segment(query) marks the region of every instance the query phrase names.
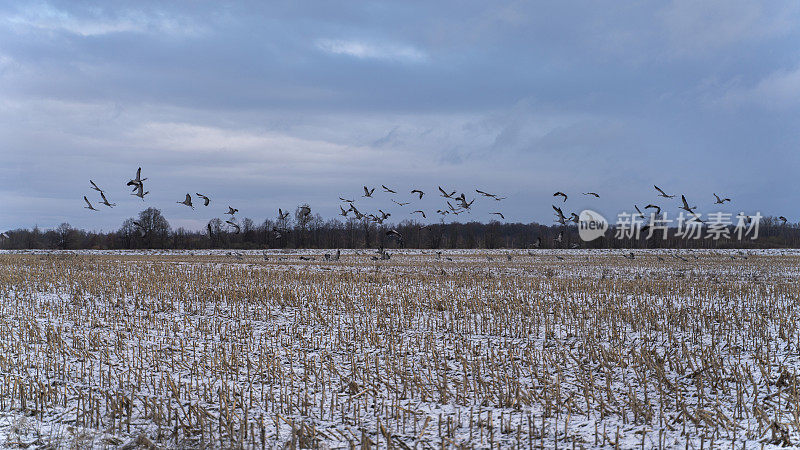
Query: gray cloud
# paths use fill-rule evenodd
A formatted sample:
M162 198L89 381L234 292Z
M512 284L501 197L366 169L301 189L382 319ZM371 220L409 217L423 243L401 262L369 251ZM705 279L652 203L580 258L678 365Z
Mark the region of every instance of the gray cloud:
M209 193L217 206L230 203L255 220L274 216L274 210L308 201L320 213L333 217L339 195L359 196L362 184L434 190L439 184L472 193L475 187L510 195L503 207L508 220L549 221L552 190L603 192L594 209L613 211L649 201L653 182L702 200L719 190L736 198L741 209L784 214L792 199L784 193L797 190L798 98L797 7L792 1L758 5L747 2L676 2L638 4L429 2L283 4L195 2L190 4L120 1L89 5L63 1L0 5L0 191L0 229L37 225L51 228L64 220L81 227L112 229L145 206L160 205L173 224L194 227L221 213L217 209L191 211L174 203L189 191ZM81 208L90 178L107 188L119 207L94 214ZM151 194L143 204L123 186L140 164L151 179ZM497 205L477 202L472 218L485 221ZM424 198L423 207L436 209L439 200Z

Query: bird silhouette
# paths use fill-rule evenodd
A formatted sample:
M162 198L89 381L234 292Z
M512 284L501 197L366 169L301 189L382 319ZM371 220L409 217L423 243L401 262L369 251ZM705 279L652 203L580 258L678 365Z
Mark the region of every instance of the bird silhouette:
M386 232L386 236L389 237L395 237L398 241L399 246L402 247L404 243L404 240L402 234L398 232L398 231L394 229L391 229Z
M679 208L684 210L693 214L694 214L694 209L698 208L696 207L698 206L690 207L689 207L686 199L684 195L682 195L681 198L683 205Z
M226 220L225 222L229 224L233 227L234 227L236 231L235 232L234 234L239 234L241 230L239 225L234 222L230 220Z
M670 195L666 194L663 190L658 187L659 186L654 185L654 187L660 194L659 196L666 198L673 198L676 196L674 195Z
M140 198L143 200L146 195L149 194L149 191L144 192L143 184L141 183L139 184L138 184L134 190L135 192L131 194Z
M101 189L90 179L89 181L91 185L91 188L97 191L103 193L101 192L105 192Z
M139 229L141 237L145 237L147 234L147 232L145 228L140 222L134 221L133 220L133 224Z
M412 192L410 193L414 194L418 194L420 200L424 196L424 192L420 190L416 189L410 191Z
M88 206L83 207L94 211L98 211L97 209L93 207L93 206L90 202L86 196L83 197Z
M715 198L716 199L715 204L724 204L726 201L729 202L732 200L730 198L726 198L722 199L715 193L713 193L713 194Z
M504 220L505 218L503 214L499 212L494 212L489 214L493 215L497 215L503 219Z
M455 195L456 191L450 192L452 193L448 193L440 186L438 186L438 190L441 192L441 196L445 198L454 198L451 196Z
M109 207L113 207L117 205L114 203L109 203L105 196L103 191L100 191L100 194L102 198L102 202L99 202Z
M390 193L395 193L397 192L389 188L384 185L381 185L381 186L385 192Z
M566 218L561 208L555 207L557 206L552 205L552 207L555 211L558 217L557 220L561 225L565 225L566 223Z
M230 206L228 206L229 210L224 214L228 214L232 216L236 214L235 213L239 211L239 210L234 208Z
M652 204L647 204L649 205L645 206L645 209L655 209L657 210L655 214L658 215L662 214L661 213L661 209L659 206Z
M586 195L590 195L595 197L598 198L600 197L599 194L598 194L594 192L587 192L582 194Z
M372 193L374 192L375 188L374 188L370 190L367 186L363 186L364 191L365 195L364 193L363 197L372 197Z
M415 210L417 211L413 211L412 214L415 213L420 213L424 219L425 217L426 219L426 215L424 211L420 210Z
M391 201L400 206L404 206L410 204L410 202L399 202L393 199Z
M185 199L181 202L175 202L177 203L185 205L190 207L194 210L194 206L193 206L191 197L189 193L187 193Z
M202 194L196 193L196 195L200 198L202 198L204 202L204 206L208 206L210 202L210 198Z
M568 197L567 194L559 191L555 193L554 192L553 196L562 196L563 198L563 202L567 202L566 201Z
M147 178L142 179L141 176L141 167L139 167L136 174L136 178L131 180L130 179L128 183L125 184L128 186L141 187L143 183L143 181L147 180Z

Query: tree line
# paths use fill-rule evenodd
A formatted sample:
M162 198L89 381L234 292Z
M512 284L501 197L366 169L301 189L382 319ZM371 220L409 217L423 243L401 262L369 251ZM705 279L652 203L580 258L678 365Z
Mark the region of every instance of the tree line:
M783 224L774 217L766 217L761 220L758 239L737 239L731 226L731 238L712 239L708 238L693 239L677 236L674 229L667 230L667 238L663 239L663 231L656 231L649 239L645 237L617 239L613 225L605 236L590 242L582 242L576 226L546 225L536 223L466 222L445 222L426 224L407 219L397 224L379 224L367 219L325 220L319 215L302 215L300 205L292 217L268 219L258 222L247 217L237 223L240 229L237 234L221 219L212 219L201 232L182 228L173 229L158 209L149 208L139 213L138 217L126 219L118 230L110 232L94 232L74 228L65 222L54 229L43 231L38 228L12 230L5 233L8 237L0 238L0 249L11 250L32 249L192 249L227 248L237 249L296 248L395 248L401 246L412 248L434 249L561 248L610 248L614 249L657 248L800 248L800 226L796 224ZM385 232L395 228L403 237L403 242L387 237Z

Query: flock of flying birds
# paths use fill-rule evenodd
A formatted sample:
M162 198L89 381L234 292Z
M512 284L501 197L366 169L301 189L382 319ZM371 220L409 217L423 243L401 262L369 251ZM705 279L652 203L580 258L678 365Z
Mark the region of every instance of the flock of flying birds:
M443 217L449 214L457 215L470 210L475 199L468 201L464 193L456 196L457 191L448 192L438 185L440 197L447 199L445 202L447 206L437 210L436 213ZM392 214L379 209L376 214L373 213L365 214L358 210L354 204L355 200L339 197L339 199L349 205L347 209L340 205L340 215L346 218L351 211L358 220L366 219L381 224ZM506 198L476 189L475 191L480 195L500 201ZM376 188L371 189L367 186L363 186L363 198L372 198ZM426 193L419 189L413 189L409 192L418 198L416 199L421 200ZM397 194L397 191L381 184L382 190L386 193L393 194ZM400 202L392 198L391 201L395 204L402 207L410 204L413 202ZM419 214L424 218L428 218L424 210L414 210L409 214ZM492 212L491 215L496 215L504 219L504 215L500 212Z
M447 192L439 185L440 196L446 199L446 207L437 210L436 213L443 217L449 214L457 215L470 211L475 199L467 200L466 195L462 193L456 197L457 191ZM346 217L351 211L357 219L370 221L381 224L392 214L379 209L374 213L363 213L356 208L353 199L339 198L350 206L346 209L340 205L340 215ZM136 171L136 177L128 181L126 185L133 188L132 195L143 199L150 192L145 190L144 183L148 178L141 178L141 166ZM234 216L239 210L228 205L228 210L225 214L231 215L229 219L224 221L234 229L234 234L240 233L241 229ZM110 203L106 197L105 192L91 178L89 181L91 189L97 191L102 199L99 203L108 207L115 207L116 203ZM496 201L500 201L507 198L476 189L478 194ZM187 193L183 201L177 201L176 203L195 209L191 194ZM393 229L386 232L387 236L396 238L402 245L404 239L400 233ZM303 204L299 211L300 217L308 217L311 213L311 208ZM289 212L278 208L279 222L285 221L289 216ZM374 189L363 186L364 198L373 198ZM204 194L196 193L197 198L202 199L204 206L209 206L211 199ZM99 211L84 194L85 208L94 211ZM425 192L419 189L414 189L409 192L419 199L423 198ZM132 222L144 236L146 232L146 227L138 221ZM380 185L384 192L397 195L396 191L384 185ZM273 231L279 239L285 230L274 227ZM424 210L415 210L410 214L419 214L424 218L428 218ZM392 202L400 206L408 205L412 202L400 202L392 198ZM210 222L206 227L210 237L214 234ZM490 213L504 219L504 215L500 212Z
M133 192L130 194L143 199L150 191L145 191L144 182L148 178L141 178L141 166L136 171L136 177L128 181L125 185L133 187ZM109 207L113 207L117 205L108 201L105 195L105 191L90 179L89 181L91 189L98 191L102 199L99 203ZM228 211L224 214L230 214L230 219L225 221L235 229L236 234L240 233L241 228L235 221L234 214L239 210L228 205ZM193 209L194 206L191 195L187 193L184 200L175 203L182 204ZM203 201L203 206L209 206L211 201L209 197L203 194L197 193L195 195ZM146 235L146 227L138 221L133 221L134 226L141 232L142 236ZM93 205L88 198L84 195L84 200L87 206L83 207L94 211L99 211ZM213 234L210 223L208 229L209 235ZM285 216L283 212L279 210L284 219L289 216L287 212Z
M444 198L444 205L435 211L442 219L449 214L456 215L466 212L470 212L475 199L468 200L465 193L456 196L457 191L448 191L438 185L439 197ZM372 213L361 212L356 206L354 199L338 198L348 206L340 205L340 216L347 217L351 212L356 219L381 224L393 214L379 209ZM128 181L125 185L133 188L132 195L143 199L150 192L145 190L144 183L148 178L141 178L141 166L136 173L136 177ZM556 215L555 221L565 227L569 222L579 223L579 215L573 212L568 217L559 206L551 205ZM241 227L236 221L235 215L239 210L230 206L225 214L231 216L225 222L234 230L234 234L240 233ZM681 195L681 204L678 208L689 213L699 222L703 222L696 212L697 206L690 207L685 195ZM97 191L102 199L99 203L108 207L115 207L116 203L109 203L104 191L89 179L91 189ZM499 202L507 198L476 189L475 191L479 196ZM645 206L644 210L654 210L651 218L660 217L662 208L658 205L651 203ZM397 230L391 229L386 232L387 237L396 238L402 247L403 237ZM364 185L362 198L373 198L376 189ZM410 190L414 200L421 200L427 193L417 188ZM677 195L670 195L656 185L653 185L660 198L673 199ZM188 192L183 201L175 202L195 209L192 197ZM206 208L212 202L208 196L196 192L197 198L201 200ZM311 208L305 205L300 207L299 213L302 218L311 215ZM721 197L714 192L715 204L723 204L732 200L728 197ZM278 209L279 222L285 223L289 216L289 212ZM413 201L400 201L391 197L392 202L401 207L410 205ZM569 195L559 190L552 195L561 198L565 204ZM399 194L393 189L381 184L382 192L389 194ZM134 220L134 225L139 229L143 237L146 233L146 227ZM428 217L423 209L416 209L409 214L419 214L423 219ZM98 211L85 195L86 209ZM563 243L563 227L554 240L558 243ZM285 229L274 227L272 231L280 238ZM644 220L645 214L634 204L638 217ZM599 194L595 192L584 192L583 195L599 198ZM505 219L502 212L496 211L489 214ZM214 234L210 222L207 227L210 238ZM645 224L640 230L644 232L649 228L650 224ZM533 245L538 248L541 244L541 237ZM752 220L752 216L744 216L748 224ZM787 217L779 216L784 225L787 221Z

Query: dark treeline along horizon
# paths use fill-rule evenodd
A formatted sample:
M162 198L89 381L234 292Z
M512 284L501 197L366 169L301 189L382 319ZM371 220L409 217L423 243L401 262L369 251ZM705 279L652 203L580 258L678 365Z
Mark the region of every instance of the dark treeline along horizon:
M387 238L386 231L393 229L404 235L404 247L426 249L467 249L536 248L535 242L540 241L538 248L626 248L800 248L800 224L782 224L780 220L769 216L761 219L758 239L752 240L748 237L737 240L731 226L731 239L688 239L675 236L675 229L669 229L667 240L657 231L651 239L616 239L613 225L605 236L591 242L584 242L579 238L576 226L545 225L536 223L460 222L425 224L408 219L393 225L349 218L344 222L337 219L325 220L319 215L303 215L300 205L293 217L269 219L257 222L249 218L242 219L240 233L228 231L221 219L211 219L205 232L187 230L183 228L173 229L158 209L152 207L140 212L138 218L126 219L118 230L110 232L95 232L76 229L65 223L52 230L43 231L38 228L12 230L5 233L8 237L0 239L0 249L9 250L36 249L193 249L225 248L236 249L358 248L399 247L396 240ZM556 242L556 236L564 230L562 242Z

